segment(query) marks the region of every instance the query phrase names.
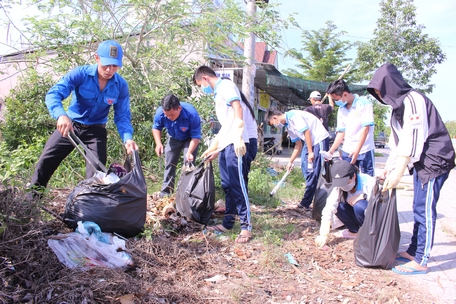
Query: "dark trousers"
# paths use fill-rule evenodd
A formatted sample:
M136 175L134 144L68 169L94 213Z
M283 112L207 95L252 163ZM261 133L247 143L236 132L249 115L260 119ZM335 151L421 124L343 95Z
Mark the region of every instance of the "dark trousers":
M46 187L53 174L63 160L73 151L74 147L68 138L62 136L58 130L55 130L48 140L38 161L32 178L32 186ZM74 132L94 155L105 165L107 160L107 131L105 127L93 127L83 128L73 123ZM96 172L86 161L86 178L94 177L93 176Z
M437 213L436 209L436 205L439 198L441 188L448 177L449 173L443 174L431 180L426 184L422 184L415 169L413 176L414 182L414 195L413 204L414 222L413 233L407 253L415 257L414 260L422 266L426 266L429 260L430 252L433 246Z
M248 175L250 171L252 161L256 158L256 155L258 151L258 142L256 138L250 138L248 143L246 143L246 153L243 157L243 172L244 180L246 184L247 192L248 190Z
M308 153L307 146L305 142L306 141L302 141L303 145L301 153L301 169L304 177L305 179L307 175L308 159ZM329 142L330 140L328 136L327 138L322 141L323 146L322 147L320 150L327 151L329 150Z
M365 211L368 205L368 200L360 200L353 206L345 202L340 202L338 206L336 215L347 228L351 233L357 233L359 229L362 225L364 221L365 215Z
M244 180L243 169L243 157L237 157L235 153L233 144L230 144L219 153L219 167L222 187L224 191L226 207L225 216L223 222L223 226L228 229L233 229L236 214L239 216L240 222L241 230L252 230L250 211L250 207L246 185Z
M305 172L304 176L306 181L306 184L304 196L300 204L307 208L311 205L315 194L323 163L323 158L319 152L324 149L325 140L313 146L314 159L313 162L313 171L309 172L307 167L308 159L308 149L302 150L301 158L302 166L305 164ZM302 168L303 172L304 174L304 168Z
M374 167L375 169L375 157L374 150L371 150L367 152L362 154L358 154L357 160L354 164L360 169L361 173L367 174L373 177L375 176ZM342 159L351 162L352 158L347 156L350 155L346 152L342 151Z
M165 152L165 164L164 179L162 185L161 191L169 194L173 193L174 189L176 169L180 156L180 155L183 150L184 163L187 161L186 156L190 144L191 138L183 141L168 137L164 152ZM192 154L195 160L196 160L198 152L198 145Z

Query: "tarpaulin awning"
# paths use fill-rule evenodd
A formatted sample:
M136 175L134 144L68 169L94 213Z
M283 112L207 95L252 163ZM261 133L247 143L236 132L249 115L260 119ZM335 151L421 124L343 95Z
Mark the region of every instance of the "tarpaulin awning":
M312 81L299 78L290 77L282 74L272 65L268 64L262 64L256 71L254 86L264 91L269 95L277 100L278 102L291 108L303 107L311 105L307 99L312 91L318 91L324 94L329 83L323 82ZM350 92L364 95L366 91L366 85L349 85Z

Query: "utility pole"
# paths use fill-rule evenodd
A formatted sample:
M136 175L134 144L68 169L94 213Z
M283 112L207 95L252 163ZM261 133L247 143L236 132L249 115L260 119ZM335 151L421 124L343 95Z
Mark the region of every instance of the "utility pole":
M255 36L253 32L248 32L249 37L244 41L244 57L246 57L243 68L242 91L251 105L253 106L256 111L257 107L254 98L254 89L255 65ZM244 0L246 4L246 11L248 16L255 20L256 10L256 0Z

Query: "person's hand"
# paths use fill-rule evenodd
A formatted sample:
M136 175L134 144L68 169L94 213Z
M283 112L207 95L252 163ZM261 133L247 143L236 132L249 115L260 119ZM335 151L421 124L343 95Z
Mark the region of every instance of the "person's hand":
M326 243L328 238L327 234L326 236L319 235L321 236L316 237L315 240L315 245L319 248L324 247Z
M380 174L378 177L379 177L379 178L384 180L386 177L390 172L390 170L384 169Z
M189 152L187 152L185 157L188 163L189 162L193 162L194 160L193 154Z
M63 137L67 137L69 133L74 131L72 126L72 122L70 118L68 116L64 115L61 116L60 115L57 121L57 129L61 134Z
M217 158L220 152L218 151L213 151L209 153L208 153L206 157L204 159L205 162L208 162L213 160Z
M131 154L134 150L138 150L139 149L137 144L132 140L130 139L131 140L127 140L125 144L125 148L126 148L128 154Z
M313 152L308 152L308 160L309 162L313 162L315 156Z
M386 177L385 182L384 182L382 191L386 191L390 189L396 188L396 187L400 181L403 175L408 163L409 163L410 157L400 156L398 156L396 160L395 167Z
M356 164L357 158L359 154L359 152L354 152L350 154L349 153L348 157L351 158L351 162L349 163L353 164Z
M218 148L218 144L219 142L218 137L215 137L212 141L208 149L200 156L204 159L212 152L216 151Z
M164 149L163 145L160 143L161 144L157 144L155 150L156 153L159 157L163 155Z
M290 162L289 162L286 167L286 170L289 171L293 169L294 165Z
M359 201L364 199L364 195L366 194L362 193L361 194L355 195L349 198L347 202L349 205L353 206Z
M234 149L237 157L242 157L246 152L246 147L243 139L242 136L244 129L244 123L241 119L237 118L236 118L233 123L233 130L232 130L234 138L233 141Z
M319 152L323 157L325 161L327 161L331 160L333 158L333 154L329 151L328 152L326 151L321 151Z
M323 220L321 221L320 230L320 235L315 239L315 243L317 247L321 248L322 247L326 244L328 237L330 229L331 223L329 220Z

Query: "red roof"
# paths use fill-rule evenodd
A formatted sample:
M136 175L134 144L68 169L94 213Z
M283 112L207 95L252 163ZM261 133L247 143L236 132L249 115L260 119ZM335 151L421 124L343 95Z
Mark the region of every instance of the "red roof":
M277 57L277 51L271 51L267 50L267 46L265 42L256 42L255 53L255 60L256 62L267 63L273 65L274 65ZM244 48L244 44L243 43L239 43L240 48Z
M256 42L255 53L255 59L257 62L266 63L274 65L277 54L277 52L275 51L269 51L267 50L267 46L265 42Z

